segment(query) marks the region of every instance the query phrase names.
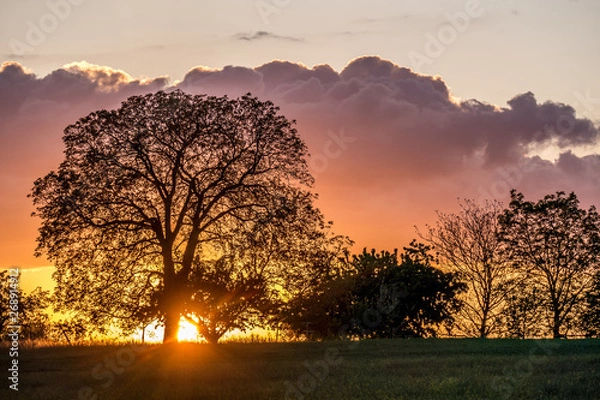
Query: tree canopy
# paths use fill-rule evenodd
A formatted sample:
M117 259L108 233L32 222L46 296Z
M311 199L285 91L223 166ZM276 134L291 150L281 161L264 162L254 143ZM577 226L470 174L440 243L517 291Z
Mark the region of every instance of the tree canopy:
M179 320L192 296L199 288L198 279L219 280L208 268L206 260L222 258L225 241L234 242L245 235L273 232L281 247L311 235L318 235L323 226L322 215L313 205L315 196L310 190L313 181L306 164L307 148L290 121L280 114L273 104L247 95L237 99L163 91L127 99L119 109L92 112L64 130L65 158L57 170L36 181L31 194L41 225L39 232L37 254L46 256L55 265L56 295L60 307L77 311L98 324L114 322L129 330L155 317L165 323L165 342L176 340ZM293 224L295 237L281 231Z
M511 261L526 277L530 285L537 286L542 297L547 325L555 338L564 336L574 324L577 317L579 307L585 303L585 295L592 289L594 274L598 269L600 258L600 218L593 205L587 210L580 208L578 198L574 193L566 194L562 192L548 195L536 202L526 201L523 194L512 190L510 206L500 217L500 238L506 245L505 250Z
M435 226L427 226L427 233L421 236L430 243L439 255L444 266L457 274L460 279L467 285L468 289L464 294L461 318L458 323L460 330L470 336L475 334L481 338L499 332L499 318L505 305L506 296L516 282L511 275L512 267L498 237L500 227L498 217L502 210L501 205L497 202L488 202L481 206L470 200L466 200L460 204L460 211L455 214L437 213L438 220Z
M435 258L429 254L430 247L414 242L399 255L395 252L363 252L348 261L351 267L347 272L322 283L304 297L299 297L292 301L289 308L284 316L285 320L297 334L315 338L343 337L347 335L366 338L428 337L437 335L439 329L445 325L452 325L453 316L460 306L457 296L464 288L454 273L445 273L434 266Z

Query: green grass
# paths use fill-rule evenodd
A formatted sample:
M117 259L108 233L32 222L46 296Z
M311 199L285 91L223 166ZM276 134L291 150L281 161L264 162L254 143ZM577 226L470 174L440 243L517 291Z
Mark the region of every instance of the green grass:
M65 347L22 349L19 355L20 376L18 397L24 399L219 399L442 399L446 400L457 399L600 399L600 340L520 341L516 340L376 340L355 342L292 343L278 344L226 344L217 346L185 344L166 348L159 346L142 347L120 346ZM6 382L0 396L5 399L6 387Z

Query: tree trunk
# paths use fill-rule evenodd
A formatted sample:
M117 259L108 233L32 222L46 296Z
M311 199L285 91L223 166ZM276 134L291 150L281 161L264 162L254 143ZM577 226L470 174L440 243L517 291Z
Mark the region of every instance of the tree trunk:
M209 344L214 345L218 344L219 338L220 340L221 335L215 334L210 334L205 337L205 338Z
M561 338L564 336L560 334L560 326L555 320L553 328L553 337L554 339Z
M561 328L560 319L560 314L556 311L554 312L553 325L553 338L558 339L556 338L561 338L564 336L560 334L560 326Z
M487 334L487 312L488 311L484 310L479 332L479 337L482 338L486 338Z
M167 286L166 280L165 283L164 302L162 306L165 313L165 326L163 340L163 344L178 343L178 330L185 300L185 293L182 293L182 285L179 285L176 280L171 280Z
M163 340L163 344L170 344L178 342L178 334L180 318L180 313L172 309L167 311L165 323L165 326Z
M185 285L181 283L181 278L175 273L174 264L169 247L163 252L164 266L165 264L164 289L163 296L160 306L165 315L165 326L163 338L163 344L178 343L178 333L181 315L183 310L183 306L185 301L185 293L182 292Z
M217 328L216 321L214 320L214 316L211 315L211 318L209 322L208 326L204 335L203 335L209 344L214 345L216 345L221 337L223 335L219 333L219 332Z

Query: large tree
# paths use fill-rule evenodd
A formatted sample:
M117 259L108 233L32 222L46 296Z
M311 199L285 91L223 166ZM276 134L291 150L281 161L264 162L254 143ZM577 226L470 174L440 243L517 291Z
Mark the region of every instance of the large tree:
M464 200L460 205L460 211L456 213L445 213L437 212L438 220L435 226L427 226L427 232L420 236L431 244L440 257L442 263L445 267L458 274L459 278L467 285L468 289L463 295L463 306L458 324L462 331L469 335L476 335L483 338L493 333L499 333L499 318L505 305L506 296L516 282L509 260L502 248L502 244L498 238L499 226L498 218L502 211L502 206L497 202L488 202L480 205L471 200Z
M592 287L594 273L598 270L600 258L600 218L593 205L587 210L580 208L578 198L573 192L567 195L563 192L547 195L537 202L526 201L523 194L512 190L511 195L511 202L500 219L501 226L500 237L505 244L507 253L516 267L520 269L531 284L540 287L544 306L547 313L547 323L554 338L563 337L577 317L576 312L585 301L585 296Z
M82 313L95 323L120 321L122 326L131 328L137 324L148 323L150 318L160 318L165 324L164 342L176 341L180 318L195 289L190 283L202 273L203 260L211 256L213 244L254 229L259 220L263 230L287 220L298 220L306 235L322 226L321 214L312 205L315 195L309 190L312 182L306 163L307 149L289 120L282 116L271 102L263 102L248 95L234 100L223 97L192 96L178 91L131 97L119 109L95 111L66 128L63 140L66 146L65 159L57 170L36 181L31 196L36 207L35 215L41 218L37 254L45 254L55 265L56 295L61 307Z

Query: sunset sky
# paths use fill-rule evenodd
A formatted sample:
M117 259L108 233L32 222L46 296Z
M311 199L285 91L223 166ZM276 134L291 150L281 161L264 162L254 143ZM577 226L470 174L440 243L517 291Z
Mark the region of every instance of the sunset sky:
M33 209L27 195L35 179L56 168L62 159L62 129L95 109L116 107L129 96L176 87L188 92L236 96L250 92L262 99L275 101L289 119L296 119L298 130L308 144L321 209L338 232L354 238L357 247L402 248L416 235L414 226L435 222L435 211L456 211L458 198L507 200L510 188L516 188L533 200L557 190L576 191L584 206L600 205L600 24L600 3L596 0L341 1L283 0L172 1L140 0L2 0L0 8L0 268L18 266L25 269L23 287L45 284L51 271L46 260L33 257L38 221L29 216Z

